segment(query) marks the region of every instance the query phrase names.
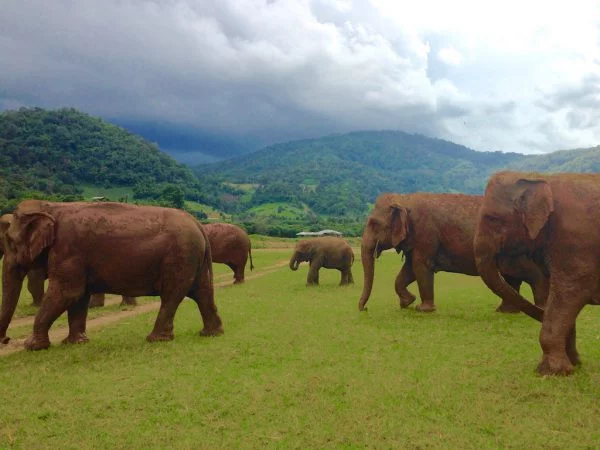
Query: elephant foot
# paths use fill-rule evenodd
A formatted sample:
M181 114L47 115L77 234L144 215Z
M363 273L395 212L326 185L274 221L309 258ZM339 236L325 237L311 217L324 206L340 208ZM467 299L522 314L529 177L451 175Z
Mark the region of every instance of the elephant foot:
M209 329L205 328L200 331L200 336L218 336L224 334L224 330L222 326L218 326L220 327Z
M567 376L572 374L574 370L574 366L573 365L566 356L560 357L552 357L544 355L536 370L540 375L545 376L553 376L558 375L563 376Z
M30 351L47 349L51 346L48 337L42 338L36 337L34 334L25 340L24 345L25 349Z
M399 303L401 308L406 308L412 304L416 299L416 298L417 297L412 294L409 295L411 296L402 295L404 296L399 296Z
M569 360L573 366L577 366L581 364L581 361L578 351L572 352L567 351L567 355L569 359Z
M6 336L4 336L0 338L0 344L4 344L4 345L9 343L10 339L10 337Z
M496 312L514 314L519 313L521 312L519 308L513 304L509 303L503 301L496 309Z
M244 283L244 279L234 279L233 285L234 283L234 285L237 284L242 284Z
M156 333L152 332L146 337L146 341L151 342L170 341L174 339L174 334L171 332Z
M121 301L120 306L137 306L137 302L136 297L131 297L123 296L122 299L122 303Z
M418 305L417 305L415 309L419 312L426 312L424 313L432 312L436 311L436 308L434 304L432 303L422 303Z
M61 343L64 344L84 344L88 342L89 342L89 340L85 332L81 332L72 335L70 334L64 339L63 339Z

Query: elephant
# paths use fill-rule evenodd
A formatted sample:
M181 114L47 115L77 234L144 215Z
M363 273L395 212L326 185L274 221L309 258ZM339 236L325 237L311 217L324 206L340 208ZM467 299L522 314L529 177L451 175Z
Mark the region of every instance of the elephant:
M105 305L105 293L97 293L90 296L89 308L102 307ZM136 306L137 302L135 297L127 296L122 296L122 300L120 304L122 306L130 305L131 306Z
M202 225L208 237L210 243L213 263L223 263L230 267L234 273L234 284L244 283L245 269L248 258L250 259L250 271L254 268L252 260L251 247L251 243L249 238L245 231L239 227L232 224L224 223L210 223Z
M47 269L45 268L31 269L27 274L28 283L27 287L33 299L32 306L39 307L43 298L45 281L47 278ZM104 306L105 298L104 293L92 295L89 306L92 307ZM135 297L131 297L123 296L122 299L121 305L136 305L137 303ZM5 233L6 228L0 228L0 259L4 256L3 239L1 235ZM0 221L4 221L9 225L12 220L13 216L12 214L6 214L0 217Z
M427 312L435 311L433 283L435 272L441 271L459 273L474 276L478 275L473 247L477 216L484 197L459 194L416 193L410 194L385 193L379 196L366 222L361 245L361 258L364 270L364 285L358 306L361 311L365 309L371 293L374 279L374 260L385 250L393 248L399 253L404 251L405 261L395 281L395 290L399 298L400 308L406 308L417 299L406 287L416 279L422 303L416 307L416 311ZM525 256L508 257L499 262L506 280L517 290L523 280L531 285L536 304L542 306L547 296L549 281L547 274L533 261ZM516 312L520 311L502 296L502 303L496 308L500 312Z
M63 343L87 343L86 324L90 295L105 292L129 296L156 295L161 296L161 304L153 329L146 339L151 342L173 340L173 320L179 304L187 296L193 299L199 308L205 326L200 333L202 337L223 334L223 326L215 305L211 253L207 237L200 223L185 211L169 208L102 202L81 202L65 203L36 200L25 200L17 205L11 224L0 223L0 228L5 228L4 241L5 252L2 278L3 286L2 305L0 309L0 343L8 343L6 332L13 315L25 273L32 268L47 266L49 285L34 321L33 333L25 342L25 348L33 351L50 347L48 332L55 319L67 310L69 333Z
M348 243L343 239L338 237L320 237L318 238L308 239L297 242L289 264L291 270L296 271L301 262L308 261L310 266L307 278L307 285L319 285L319 269L322 267L330 269L338 269L341 273L341 278L340 285L354 284L351 268L354 261L354 254L352 249Z
M34 268L28 271L27 276L28 282L27 287L32 297L32 306L39 307L43 298L44 290L44 284L47 277L46 268ZM0 228L0 259L2 259L4 254L3 238L4 230ZM0 217L0 221L4 222L8 224L13 220L13 214L5 214Z
M543 354L536 371L543 375L570 375L580 360L576 345L576 318L585 304L600 304L600 234L597 227L600 222L600 174L544 174L503 171L495 174L490 179L485 190L484 201L479 213L474 245L477 267L484 282L492 291L511 302L529 316L542 323L539 338ZM530 303L511 287L501 275L497 260L506 256L524 255L533 259L550 274L549 294L544 310Z

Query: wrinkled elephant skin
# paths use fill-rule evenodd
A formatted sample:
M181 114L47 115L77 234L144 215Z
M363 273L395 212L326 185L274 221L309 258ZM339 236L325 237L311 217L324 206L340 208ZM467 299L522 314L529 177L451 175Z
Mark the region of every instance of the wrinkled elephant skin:
M478 275L473 246L478 211L483 203L483 197L458 194L437 194L429 193L401 194L387 193L378 197L372 212L367 219L362 239L361 256L364 272L363 292L359 301L359 310L364 310L371 294L375 274L374 261L382 251L393 248L404 253L405 261L395 281L395 289L401 308L406 308L414 302L416 297L406 288L416 280L422 303L416 307L416 311L427 312L435 311L434 294L434 272L442 271L473 275ZM503 274L517 290L523 280L532 286L536 303L543 306L547 293L549 280L538 265L524 256L507 258L501 262ZM502 303L497 310L503 312L515 312L515 308L502 297Z
M599 299L600 255L600 234L597 227L600 221L600 174L558 174L554 175L511 172L501 172L492 176L486 188L483 205L481 209L474 243L477 265L483 281L496 293L504 296L516 307L542 323L539 340L544 354L536 370L543 375L570 375L580 360L576 347L576 317L586 304L597 304ZM497 260L505 255L527 255L543 265L551 280L545 311L528 302L500 276Z
M24 343L27 349L43 349L50 345L48 334L49 329L58 316L67 310L68 315L69 335L65 343L87 342L86 323L90 293L111 292L125 296L160 295L161 304L153 330L147 337L147 341L173 339L173 318L180 303L187 295L197 303L204 323L202 335L217 335L223 332L222 324L215 304L210 246L202 226L188 213L175 209L114 203L61 203L33 200L20 202L15 211L12 222L8 225L0 221L0 228L5 228L5 252L3 268L3 294L0 315L0 341L7 341L6 331L12 318L25 273L31 268L47 266L49 285L35 319L32 336Z

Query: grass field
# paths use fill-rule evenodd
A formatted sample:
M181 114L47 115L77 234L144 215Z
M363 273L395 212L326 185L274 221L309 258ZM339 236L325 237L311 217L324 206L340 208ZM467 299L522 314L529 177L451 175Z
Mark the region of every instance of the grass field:
M127 196L130 201L134 200L133 199L133 187L117 187L105 188L101 186L91 185L82 185L83 189L83 193L84 199L89 200L93 197L97 197L104 196L108 198L113 201L117 201L119 198L123 198Z
M437 312L427 315L399 308L393 292L393 280L402 262L395 253L385 252L377 263L375 285L368 312L358 313L357 304L363 282L360 262L354 265L355 286L340 288L338 271L321 271L321 286L306 288L306 264L294 273L284 265L242 285L218 288L215 295L226 333L218 338L200 338L201 321L195 303L184 300L176 317L174 342L151 344L144 341L155 319L155 312L138 315L89 333L90 343L79 346L53 345L49 351L17 353L0 358L0 448L365 448L598 448L600 437L600 318L597 310L587 307L578 319L578 342L584 365L570 378L541 378L533 372L541 353L537 340L539 325L523 315L503 315L493 312L498 301L477 278L442 273L436 275ZM254 252L255 273L288 259L288 251L266 249ZM215 265L216 278L229 279L226 267Z

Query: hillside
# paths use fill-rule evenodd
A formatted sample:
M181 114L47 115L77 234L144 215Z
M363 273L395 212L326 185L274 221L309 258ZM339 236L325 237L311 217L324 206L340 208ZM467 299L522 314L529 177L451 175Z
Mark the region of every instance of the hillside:
M425 191L478 193L482 192L486 179L495 170L525 158L521 154L495 152L479 152L446 141L395 131L372 131L330 136L319 139L298 141L272 146L250 155L209 166L217 177L235 183L255 183L263 186L255 193L254 204L272 201L289 201L294 198L307 203L318 213L342 215L366 212L368 203L373 201L379 193L388 191L403 192ZM200 174L207 170L206 165L195 169Z
M24 109L0 113L0 201L3 205L16 203L22 197L41 197L63 199L81 199L83 185L110 187L126 186L131 188L138 199L158 200L165 191L179 204L183 204L181 196L206 203L217 204L220 193L218 185L206 183L203 187L187 166L180 164L164 153L155 145L121 128L73 109L64 109L49 111L38 108Z
M509 165L510 169L527 171L550 172L574 172L589 173L600 172L600 146L590 148L558 151L543 155L530 156L516 164Z
M558 152L546 155L528 156L513 153L479 152L446 141L395 131L367 131L285 143L268 147L249 155L217 163L190 168L175 161L154 144L115 125L72 109L49 111L38 108L24 109L0 113L0 212L10 211L19 200L25 198L47 198L67 201L105 194L113 200L124 200L185 208L199 217L219 217L221 211L251 232L281 236L294 236L297 231L333 228L352 236L360 233L370 205L380 193L421 191L481 193L490 174L498 169L593 172L600 171L600 147Z

